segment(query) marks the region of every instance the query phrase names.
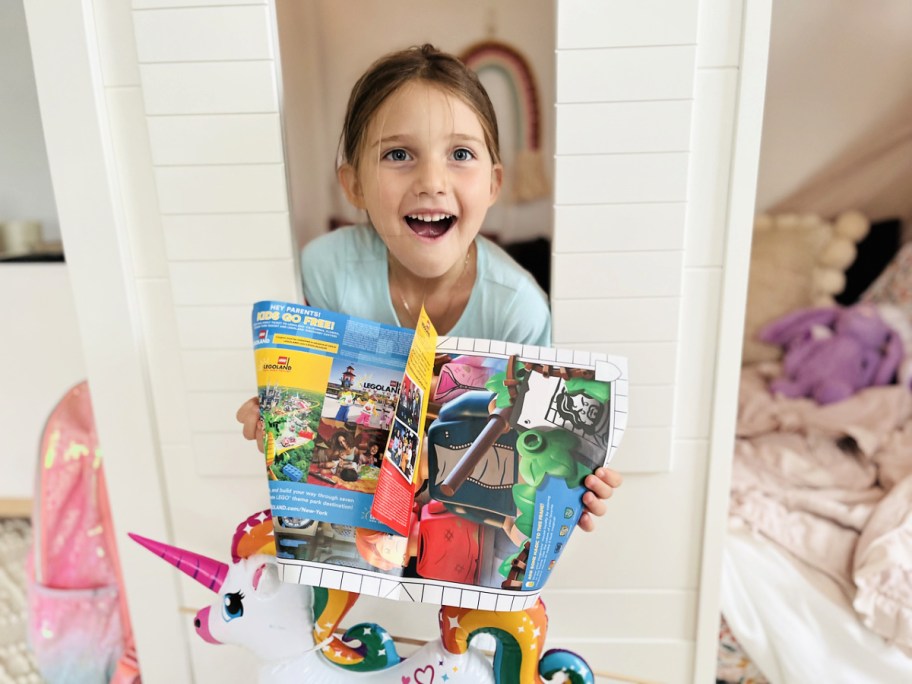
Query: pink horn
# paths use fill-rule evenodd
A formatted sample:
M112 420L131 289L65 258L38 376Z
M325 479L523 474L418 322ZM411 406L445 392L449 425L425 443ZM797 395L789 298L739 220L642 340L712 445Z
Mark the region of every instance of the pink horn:
M129 537L145 548L157 555L201 584L214 592L219 591L227 575L229 569L229 565L204 556L128 532Z

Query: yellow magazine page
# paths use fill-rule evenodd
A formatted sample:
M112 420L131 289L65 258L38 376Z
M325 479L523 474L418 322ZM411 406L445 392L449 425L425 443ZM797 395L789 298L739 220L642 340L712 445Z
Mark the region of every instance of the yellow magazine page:
M385 451L371 512L373 516L403 536L408 537L415 516L413 511L416 485L421 471L421 453L425 421L432 378L437 338L437 333L424 308L422 308L400 389L398 402L388 443Z

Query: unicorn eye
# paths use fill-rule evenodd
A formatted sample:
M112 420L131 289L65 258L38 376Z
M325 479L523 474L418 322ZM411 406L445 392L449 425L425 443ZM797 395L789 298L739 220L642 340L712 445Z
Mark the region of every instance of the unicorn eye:
M241 592L234 592L223 595L222 618L227 622L243 616L244 612L243 604L244 594Z

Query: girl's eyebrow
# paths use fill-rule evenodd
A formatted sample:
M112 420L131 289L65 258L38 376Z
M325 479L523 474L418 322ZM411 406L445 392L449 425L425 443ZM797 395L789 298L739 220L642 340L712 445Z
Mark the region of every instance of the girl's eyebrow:
M407 144L412 141L413 136L406 134L398 134L396 135L382 137L371 143L370 148L399 144ZM454 133L451 137L452 142L473 142L479 145L486 145L485 141L477 136L466 134Z

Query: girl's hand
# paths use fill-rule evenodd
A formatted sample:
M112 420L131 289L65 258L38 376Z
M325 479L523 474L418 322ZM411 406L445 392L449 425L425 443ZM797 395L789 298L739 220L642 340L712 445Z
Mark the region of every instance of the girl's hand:
M595 529L595 521L593 516L603 516L607 509L605 501L611 497L614 489L622 485L622 477L618 472L606 467L600 467L592 474L586 477L584 484L590 490L584 494L582 502L585 508L578 522L578 526L584 531L589 532Z
M242 432L245 439L256 441L259 451L263 453L264 423L260 417L258 397L253 397L240 406L236 414L236 420L242 424Z

